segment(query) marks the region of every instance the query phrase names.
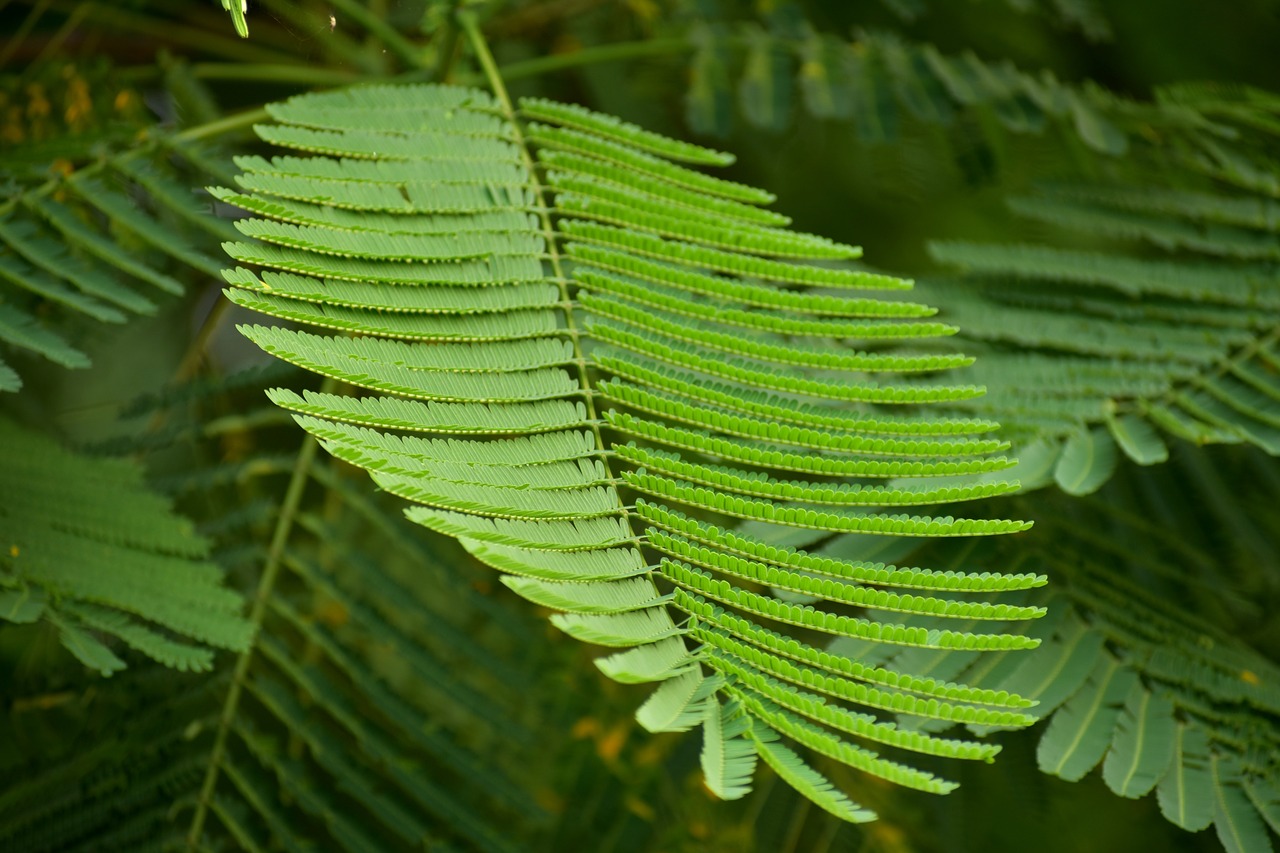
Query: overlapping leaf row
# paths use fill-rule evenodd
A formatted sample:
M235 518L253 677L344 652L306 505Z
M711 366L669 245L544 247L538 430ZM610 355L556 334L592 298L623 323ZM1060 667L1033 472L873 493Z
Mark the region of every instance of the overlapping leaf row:
M147 713L100 724L114 735L94 749L28 771L18 762L8 769L25 779L0 802L0 845L24 853L182 846L193 812L180 804L208 803L204 839L235 838L237 849L389 849L464 840L466 849L506 853L548 818L519 771L546 763L545 742L528 726L522 710L540 663L529 621L471 588L464 578L450 577L448 560L411 535L413 525L391 517L359 488L319 465L311 470L329 508L342 507L338 520L303 511L283 557L289 576L278 583L267 619L258 627L252 667L241 681L245 689L223 750L214 744L231 668L198 685L133 666L125 676L134 695L153 698ZM81 659L93 666L114 656L84 630L113 633L151 655L154 648L137 642L138 626L76 620L103 607L66 601L53 616ZM218 519L223 565L243 560L259 566L266 546L244 548L261 535L245 526L275 513L259 502L240 515ZM220 463L215 476L241 486L285 473L259 455L242 467ZM201 585L189 600L168 603L189 622L207 622L209 602L220 600ZM351 531L363 525L381 532L377 558L351 545ZM425 573L441 584L434 594L406 588L402 578ZM206 802L200 793L212 761L219 785ZM208 495L211 477L196 475L183 483ZM483 636L461 629L482 619L493 627ZM248 623L236 616L228 616L248 644ZM134 554L135 571L154 567ZM287 738L307 751L282 748ZM524 651L510 663L510 646Z
M951 242L931 246L935 258L968 270L968 287L948 286L948 312L967 336L996 345L969 370L969 378L998 389L982 400L961 402L962 410L1002 419L1020 443L1046 441L1041 468L1071 494L1090 493L1108 479L1121 452L1139 464L1151 465L1169 458L1165 435L1197 443L1250 443L1273 455L1280 452L1280 349L1277 345L1277 220L1274 198L1277 168L1264 154L1274 136L1243 125L1234 143L1204 133L1191 136L1188 158L1215 182L1192 190L1154 174L1144 185L1047 188L1035 196L1011 201L1018 214L1096 238L1117 238L1130 244L1106 252L1033 245L991 245ZM1236 104L1218 99L1193 104L1218 120L1217 110L1244 125L1271 120L1278 107L1268 102ZM1170 258L1150 258L1148 246L1170 253ZM1052 282L1052 288L1027 288L1027 282ZM1261 157L1249 147L1262 144Z
M385 515L390 509L367 496L359 485L322 464L312 467L313 488L323 489L325 511L301 510L282 561L289 575L278 582L246 684L253 706L242 703L222 772L220 822L235 835L267 832L299 844L339 845L353 851L463 839L468 849L497 852L518 849L514 838L533 831L547 816L521 769L546 760L519 703L539 663L528 625L450 570L460 555L430 548L413 535L413 526ZM287 754L275 745L282 729L307 746L306 758ZM481 637L467 629L480 621L494 626ZM435 589L412 588L426 579ZM356 542L377 542L375 547L354 547Z
M101 161L16 195L0 207L0 342L70 369L90 366L89 358L59 327L87 319L105 323L124 323L130 316L155 314L162 298L182 294L184 287L165 265L171 260L207 275L217 274L220 263L197 247L200 241L185 229L190 224L222 240L234 234L226 222L206 215L192 203L188 177L176 164L200 161L204 155L196 144L170 140L162 155L148 148ZM23 382L12 367L0 360L0 391L16 391Z
M866 655L867 662L896 667L928 666L930 671L1038 701L1037 712L1048 722L1039 735L1037 756L1040 770L1076 782L1100 767L1103 781L1118 796L1137 798L1153 794L1166 820L1194 832L1212 826L1228 851L1269 851L1274 845L1267 827L1280 832L1280 746L1273 722L1280 713L1280 669L1259 654L1125 578L1123 545L1107 547L1085 538L1074 547L1034 557L1058 573L1051 594L1037 593L1034 600L1047 605L1051 615L1035 625L1034 633L1046 640L1033 657L945 650L924 657L915 650L884 647ZM1100 537L1117 544L1133 540L1134 531L1122 523L1111 529L1098 513L1065 511L1062 527L1096 526ZM1140 555L1138 562L1162 563L1180 576L1192 576L1195 570L1170 558L1191 543L1173 538L1179 547ZM976 735L990 731L986 723L974 719L965 723ZM947 559L945 554L931 553L932 560Z
M43 621L55 627L63 645L84 665L107 676L127 665L100 637L104 636L161 663L180 670L207 671L213 667L214 649L244 650L250 642L251 626L240 614L244 599L224 584L221 569L208 560L208 541L194 534L189 521L174 513L167 500L143 486L141 469L119 460L97 459L69 452L46 438L0 418L0 443L9 451L0 460L0 478L6 484L0 499L0 622L27 624Z
M504 102L468 88L372 87L293 99L270 108L278 123L258 128L265 141L324 156L243 157L240 190L214 190L220 198L261 216L237 226L256 240L225 246L243 266L226 273L235 303L338 335L251 325L242 331L272 354L363 390L357 394L270 392L334 455L367 469L381 487L414 502L408 517L459 540L521 595L559 611L552 621L583 641L626 649L597 662L615 680L662 683L638 715L654 731L708 725L704 764L711 787L727 798L745 793L757 753L821 806L851 821L872 816L833 788L778 739L780 735L855 767L919 789L945 793L953 784L886 759L842 736L953 757L990 759L997 748L902 731L862 708L1026 725L1025 699L872 667L822 651L824 633L927 648L1018 649L1035 642L999 629L1044 611L968 600L963 594L1029 588L1042 576L931 571L819 558L716 526L716 517L822 530L920 536L991 534L1021 530L1025 522L911 515L899 510L1008 492L991 421L892 414L887 406L958 400L982 392L916 378L968 361L945 351L886 349L885 343L949 334L926 306L878 298L874 290L905 290L909 282L794 258L856 258L857 249L785 230L787 218L759 207L772 196L674 163L724 164L731 158L574 107L525 100L520 124ZM885 624L859 617L848 606L989 622L992 634ZM795 590L820 606L789 604L764 593L768 585ZM942 476L987 472L982 484L949 485ZM776 632L763 623L797 626L797 637Z
M242 632L254 645L235 681L243 689L230 714L226 707L230 665L207 688L203 704L193 706L184 687L182 709L143 700L163 717L124 721L126 741L175 729L152 750L99 750L73 769L57 766L32 777L30 789L47 792L70 772L85 781L78 797L58 797L16 822L11 847L28 852L97 848L99 837L158 815L159 830L150 825L117 845L131 850L169 830L184 840L195 823L206 847L234 837L237 849L333 849L359 851L459 843L466 849L502 853L537 835L549 817L528 771L545 765L558 740L537 736L529 719L550 649L534 641L538 621L515 601L499 601L473 584L479 567L457 570L465 555L454 543L424 541L420 529L403 518L398 500L370 496L364 478L307 451L282 456L270 451L279 428L296 435L291 418L261 396L263 385L299 379L299 370L276 360L264 368L184 383L134 402L127 415L163 420L167 429L114 441L114 452L189 453L180 473L160 480L181 502L199 502L205 529L214 540L212 558L228 575L253 578L274 560L269 544L283 517L289 523L268 605ZM306 473L304 496L295 510L289 507L287 482ZM173 694L171 678L143 697ZM133 780L123 788L91 781L102 777ZM209 413L230 408L242 414L211 421ZM226 436L236 435L236 455L227 458ZM177 602L188 620L196 610L190 602ZM160 796L137 798L138 786Z
M1097 86L1063 84L1048 69L1031 74L1006 61L990 62L970 52L946 56L933 45L909 42L890 32L862 31L851 41L797 20L766 30L753 23L738 22L731 26L695 24L688 35L692 44L685 117L690 127L701 133L726 136L733 124L734 102L749 125L769 133L787 129L799 107L818 119L848 122L863 143L878 144L898 139L911 122L947 126L966 114L984 117L980 132L1003 146L1003 135L1059 132L1104 155L1124 155L1141 127L1159 127L1163 133L1179 133L1197 124L1184 113L1121 99Z

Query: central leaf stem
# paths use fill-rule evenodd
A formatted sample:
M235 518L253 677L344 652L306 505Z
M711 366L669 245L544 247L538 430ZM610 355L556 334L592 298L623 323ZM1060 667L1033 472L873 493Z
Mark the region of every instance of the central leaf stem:
M595 437L597 448L602 452L607 450L601 434L585 357L581 345L582 332L577 328L572 299L569 290L570 280L564 273L561 255L555 239L556 233L550 217L548 200L534 161L517 118L516 112L493 57L472 13L460 11L458 19L474 51L490 87L498 101L504 116L510 123L515 134L515 140L538 202L538 214L543 232L550 236L547 240L548 258L556 284L559 289L568 333L572 341L579 382L587 412L587 421ZM616 480L606 459L602 459L608 481ZM630 515L624 502L618 495L620 513L629 519Z
M249 617L254 629L254 637L249 646L237 659L228 693L223 705L208 764L187 838L187 848L193 850L200 849L203 826L213 802L213 797L226 751L229 734L239 709L239 703L256 648L257 642L283 558L285 546L291 533L318 449L318 441L308 434L299 451L279 513ZM328 379L321 390L331 390L337 384Z

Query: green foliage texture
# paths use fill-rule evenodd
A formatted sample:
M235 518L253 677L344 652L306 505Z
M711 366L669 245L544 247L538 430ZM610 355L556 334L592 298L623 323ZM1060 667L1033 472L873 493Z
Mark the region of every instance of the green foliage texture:
M343 0L23 2L0 10L0 702L0 848L7 850L997 851L1274 849L1280 818L1280 227L1280 77L1258 66L1275 28L1266 2L1201 26L1194 4L1056 2L823 2ZM1237 49L1185 51L1221 37Z

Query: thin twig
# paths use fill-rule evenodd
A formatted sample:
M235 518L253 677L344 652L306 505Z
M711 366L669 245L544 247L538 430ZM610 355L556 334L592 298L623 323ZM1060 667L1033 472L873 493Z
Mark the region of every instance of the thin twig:
M228 739L256 647L257 635L261 628L281 565L285 547L292 530L318 448L318 443L314 437L307 435L297 456L269 547L266 563L258 585L249 617L254 633L249 646L237 659L227 697L223 706L208 765L198 798L187 840L187 849L198 849L205 821L213 801L213 797ZM321 391L329 391L334 383L327 380Z

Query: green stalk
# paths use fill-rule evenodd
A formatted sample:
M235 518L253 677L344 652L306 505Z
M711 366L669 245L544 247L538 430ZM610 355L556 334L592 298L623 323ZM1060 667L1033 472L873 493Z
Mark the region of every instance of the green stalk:
M514 130L515 142L530 178L538 204L542 231L547 235L548 259L551 265L554 278L560 291L560 301L565 307L566 330L573 341L574 358L579 374L579 386L582 391L591 428L595 436L597 448L602 451L606 450L600 431L584 355L581 346L581 333L575 322L567 277L564 272L544 189L516 115L516 111L491 53L480 31L473 13L465 11L458 13L458 18L501 108L503 114ZM606 459L604 463L607 480L614 480ZM627 514L625 505L620 504L620 513Z
M240 654L233 672L231 684L219 718L217 731L186 842L188 850L198 849L205 821L213 803L212 799L227 746L227 741L237 710L256 645L256 638L265 616L283 558L284 550L293 526L318 448L318 443L313 436L307 435L296 459L270 544L265 566L258 585L249 618L254 630L254 639L247 650ZM328 391L333 382L329 379L322 388Z
M170 137L170 141L179 142L193 141L218 136L248 127L257 122L269 119L269 114L264 107L260 107L231 115L211 122L184 130Z
M603 438L586 360L581 341L583 333L577 326L570 291L570 282L564 272L555 232L550 216L546 189L538 175L537 167L505 85L473 14L463 11L457 17L506 119L514 130L514 141L530 177L542 230L547 236L548 259L558 288L565 319L566 329L573 345L573 361L577 368L579 387L587 413L588 423L595 440L606 481L618 481L611 469L608 447ZM620 494L615 491L618 502L617 512L634 532L631 512ZM659 591L652 571L645 575L656 595Z

